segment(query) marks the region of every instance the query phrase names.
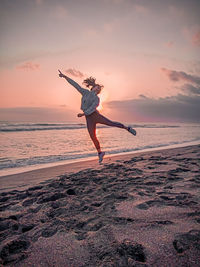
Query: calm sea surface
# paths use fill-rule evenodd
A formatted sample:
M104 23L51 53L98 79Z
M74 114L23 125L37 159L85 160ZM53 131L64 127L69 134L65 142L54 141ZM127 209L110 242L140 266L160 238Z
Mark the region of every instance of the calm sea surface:
M18 173L27 170L39 168L51 165L57 165L61 163L71 162L79 160L92 158L96 155L96 151L88 134L85 124L69 123L20 123L0 122L0 176L13 173ZM99 125L97 129L97 134L103 149L107 155L129 152L140 151L148 149L163 147L168 147L172 145L183 145L200 143L200 124L187 124L146 123L142 124L131 124L136 129L137 133L136 137L122 129L108 127Z

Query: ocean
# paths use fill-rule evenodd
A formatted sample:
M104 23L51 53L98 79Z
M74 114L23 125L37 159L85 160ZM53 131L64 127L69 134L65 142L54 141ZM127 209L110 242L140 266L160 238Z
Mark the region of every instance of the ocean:
M96 158L97 153L90 138L85 124L71 123L22 123L0 122L0 176L18 173L30 170L78 161ZM97 136L100 142L103 151L106 151L106 155L112 155L122 153L151 150L158 148L163 148L181 146L200 143L200 124L166 123L132 123L131 126L136 129L137 133L136 137L125 130L101 125L97 125Z

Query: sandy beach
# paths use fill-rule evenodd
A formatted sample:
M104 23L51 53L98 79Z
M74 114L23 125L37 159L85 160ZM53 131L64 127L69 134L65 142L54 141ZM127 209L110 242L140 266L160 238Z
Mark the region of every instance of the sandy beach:
M0 196L0 210L1 214L0 223L0 264L8 266L72 266L76 267L113 266L123 267L128 266L167 266L199 266L200 256L200 145L119 156L105 159L105 163L98 167L95 161L90 161L56 167L24 173L13 176L2 177Z

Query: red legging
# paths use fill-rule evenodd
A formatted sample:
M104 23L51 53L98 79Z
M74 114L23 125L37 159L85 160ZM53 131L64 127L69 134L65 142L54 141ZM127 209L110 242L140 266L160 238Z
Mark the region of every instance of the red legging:
M126 127L121 123L112 121L108 119L102 115L97 111L96 111L89 115L84 116L86 117L87 127L89 134L98 152L100 149L100 145L98 140L96 136L96 125L97 123L104 124L110 126L121 128L125 129L124 128Z

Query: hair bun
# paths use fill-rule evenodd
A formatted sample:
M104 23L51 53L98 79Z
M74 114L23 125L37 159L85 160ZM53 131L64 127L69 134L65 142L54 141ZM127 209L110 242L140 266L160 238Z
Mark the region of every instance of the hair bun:
M90 76L90 77L84 80L83 83L83 84L87 85L85 86L89 88L90 86L93 87L96 85L97 85L100 87L100 91L104 86L96 83L96 81L95 83L96 79Z

